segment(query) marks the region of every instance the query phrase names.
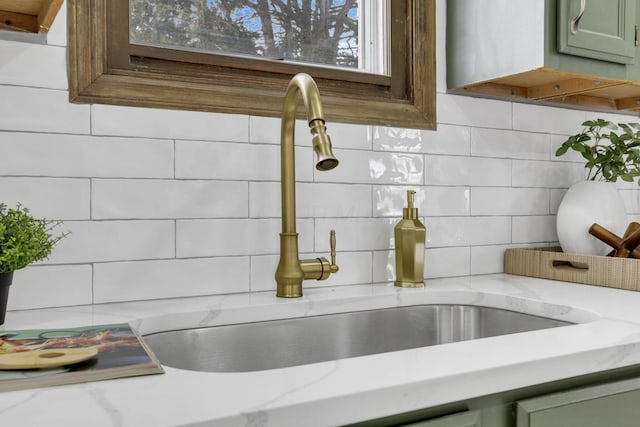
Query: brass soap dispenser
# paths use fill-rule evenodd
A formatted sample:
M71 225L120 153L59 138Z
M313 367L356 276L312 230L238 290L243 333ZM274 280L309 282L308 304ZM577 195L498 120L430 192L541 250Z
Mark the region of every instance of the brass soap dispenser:
M426 228L418 218L418 209L413 206L415 191L407 190L407 200L408 206L403 209L403 218L394 228L395 240L396 276L395 286L404 287L424 287L424 260L426 233Z

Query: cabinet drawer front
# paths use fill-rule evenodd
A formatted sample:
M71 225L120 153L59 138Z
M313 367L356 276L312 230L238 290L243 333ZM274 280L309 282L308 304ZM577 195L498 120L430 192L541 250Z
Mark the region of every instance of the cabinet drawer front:
M636 379L598 386L594 386L517 402L517 427L634 427L640 425L640 380Z
M584 0L584 9L581 8L581 0L558 0L558 51L567 54L598 59L611 62L626 64L635 64L635 34L636 0ZM579 17L577 24L572 23Z

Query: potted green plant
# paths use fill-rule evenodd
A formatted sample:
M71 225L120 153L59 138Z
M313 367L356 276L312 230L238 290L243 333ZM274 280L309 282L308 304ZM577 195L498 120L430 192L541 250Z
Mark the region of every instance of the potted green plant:
M37 219L32 216L28 209L19 204L15 209L9 208L4 204L0 202L0 325L4 323L9 291L9 287L12 283L14 271L21 269L34 262L47 258L50 254L55 244L68 234L64 233L57 236L52 236L53 229L62 223L58 221L51 221L44 219Z
M587 233L589 229L595 222L621 236L627 225L627 219L624 203L614 184L619 179L632 183L640 174L640 123L621 123L617 125L607 120L597 119L583 122L583 131L569 137L556 151L556 156L562 156L570 150L578 152L585 160L586 180L573 184L562 199L558 211L556 224L559 241L564 252L597 255L604 255L607 251L607 246Z

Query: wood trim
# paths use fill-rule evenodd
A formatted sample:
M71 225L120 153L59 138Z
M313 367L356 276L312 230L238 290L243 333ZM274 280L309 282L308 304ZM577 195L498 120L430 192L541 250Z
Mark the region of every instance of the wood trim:
M395 25L391 35L390 45L391 75L391 81L388 85L392 88L392 96L396 98L410 99L409 87L413 85L411 71L411 67L407 67L407 63L406 58L412 50L412 34L411 22L413 21L412 10L407 10L407 4L402 1L392 1L390 5Z
M635 110L640 109L640 97L635 96L637 97L622 98L615 101L616 107L617 109L622 110Z
M452 89L453 92L458 92L464 94L478 94L489 95L493 97L518 98L527 98L527 90L528 89L512 85L489 82L475 85L462 87L457 89Z
M38 33L44 33L48 32L55 18L63 3L63 0L45 0L41 7L37 17L38 25Z
M31 15L19 13L3 11L0 11L0 29L21 32L38 33L38 24L37 17Z
M105 0L68 0L68 34L69 40L68 45L69 53L68 57L69 65L69 92L70 102L81 98L86 91L90 91L94 83L105 74L106 64L106 25Z
M123 5L128 5L127 0L68 0L69 30L69 81L71 102L124 105L271 116L279 117L286 86L294 72L237 69L226 65L198 64L132 56L128 43L124 43ZM389 79L376 79L372 82L367 75L358 82L334 79L335 73L330 73L331 78L317 77L317 82L323 98L325 114L328 120L356 123L434 129L436 125L435 96L435 0L402 0L407 9L405 46L411 46L413 54L404 56L407 89L398 90L394 84L395 74Z
M129 53L132 57L143 58L148 64L150 59L159 59L166 62L200 64L219 66L223 63L225 68L235 68L273 73L285 73L289 74L304 72L319 78L347 81L357 83L366 83L385 86L389 86L391 79L387 76L350 71L343 69L320 67L302 64L278 62L266 59L256 59L237 56L223 55L149 46L130 44ZM144 61L137 59L135 63L140 64Z
M567 95L581 94L611 86L625 84L625 82L607 80L603 80L595 78L573 78L542 85L531 87L527 89L527 97L534 99L544 99Z
M0 0L0 29L13 31L33 33L47 33L55 18L64 0L33 0L29 1L21 0Z
M572 95L564 96L556 98L548 98L547 101L564 105L603 111L604 110L617 110L616 101L612 99L581 94L576 94Z
M503 77L489 81L450 89L450 92L471 95L484 96L502 99L508 98L525 102L529 101L549 105L555 105L600 111L611 111L632 114L640 111L640 86L633 81L613 79L605 79L598 77L566 72L545 67Z

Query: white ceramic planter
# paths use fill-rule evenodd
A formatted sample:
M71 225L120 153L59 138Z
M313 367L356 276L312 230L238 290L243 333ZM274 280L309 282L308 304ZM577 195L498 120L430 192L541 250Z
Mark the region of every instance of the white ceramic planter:
M588 231L592 224L597 223L621 237L624 233L628 224L624 203L616 188L614 183L594 181L581 181L571 186L562 200L558 210L557 219L557 232L560 245L565 253L569 253L593 255L605 255L612 249L608 246L589 234Z

